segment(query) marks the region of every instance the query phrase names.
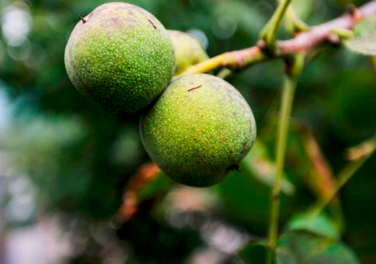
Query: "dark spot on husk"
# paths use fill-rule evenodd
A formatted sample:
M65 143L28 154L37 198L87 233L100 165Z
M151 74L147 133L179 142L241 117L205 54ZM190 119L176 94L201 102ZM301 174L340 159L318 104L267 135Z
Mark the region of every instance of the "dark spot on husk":
M84 17L80 16L78 18L85 24L87 21Z
M202 85L200 85L189 89L188 92L192 91L196 89L198 89L202 87Z
M157 30L157 28L153 22L149 19L148 20L155 30L156 28Z

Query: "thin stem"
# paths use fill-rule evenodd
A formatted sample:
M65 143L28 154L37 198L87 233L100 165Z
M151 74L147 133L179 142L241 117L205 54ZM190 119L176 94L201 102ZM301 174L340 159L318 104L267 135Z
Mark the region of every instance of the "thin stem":
M309 26L302 21L298 16L295 11L291 4L287 9L286 14L286 26L288 31L293 34L300 32L307 31L309 30ZM282 0L278 0L278 1L280 4Z
M271 206L268 239L268 246L272 249L270 254L268 254L268 259L267 263L272 263L278 235L278 226L280 206L280 192L283 172L287 140L290 117L292 108L297 81L304 64L304 55L297 55L294 59L291 70L285 77L280 113L277 149L277 165L275 178L271 196Z
M200 63L187 68L182 74L202 73L209 72L218 68L222 67L222 65L227 55L227 53L224 53L204 61Z
M286 15L286 19L287 27L290 32L294 34L300 32L308 31L309 30L309 26L300 19L293 8L290 6L287 11Z
M337 194L342 187L350 180L368 159L375 153L376 149L376 136L354 148L349 150L353 152L359 151L363 151L364 146L371 146L371 149L368 149L363 155L359 155L356 160L354 160L345 166L340 172L337 177L337 180L332 192L328 197L328 198L324 200L320 200L314 207L312 213L312 217L316 216L322 212L325 208L333 199Z
M232 75L233 71L230 70L226 68L223 68L222 71L221 69L217 75L217 77L222 78L220 79L225 79Z
M314 214L317 215L325 208L336 195L341 188L350 180L355 173L359 170L369 157L370 156L367 156L355 162L352 162L346 165L340 173L339 173L337 182L332 194L331 194L327 200L320 200L320 202L316 205L314 210Z
M277 32L279 27L288 7L291 2L291 0L279 0L279 4L278 7L268 22L263 29L260 35L260 39L264 40L266 43L266 45L269 49L269 51L274 51L275 47L275 44L277 36Z
M333 29L332 32L340 38L344 40L349 39L355 36L354 35L354 34L352 30L346 29Z
M376 147L376 135L373 136L373 137L369 139L354 147L350 148L346 151L346 158L351 161L355 161L359 160L364 157L371 155L375 151Z

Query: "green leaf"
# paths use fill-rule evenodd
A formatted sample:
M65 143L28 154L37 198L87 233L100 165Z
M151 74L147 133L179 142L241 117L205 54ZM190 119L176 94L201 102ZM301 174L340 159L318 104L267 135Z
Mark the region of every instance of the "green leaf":
M276 254L277 258L277 264L350 264L359 264L359 262L352 251L346 246L336 240L308 232L309 231L295 230L286 233L281 236L278 242L278 246Z
M287 230L304 230L309 231L316 234L321 235L335 239L339 239L340 235L338 229L330 218L326 214L322 213L317 215L310 211L304 213L298 214L294 216L290 220L287 225Z
M366 55L376 55L376 16L372 16L365 19L356 26L354 30L354 37L345 42L347 47L354 52L359 53Z
M247 264L262 264L266 263L267 256L270 250L271 249L267 247L265 243L257 242L251 242L242 249L239 253L240 258Z

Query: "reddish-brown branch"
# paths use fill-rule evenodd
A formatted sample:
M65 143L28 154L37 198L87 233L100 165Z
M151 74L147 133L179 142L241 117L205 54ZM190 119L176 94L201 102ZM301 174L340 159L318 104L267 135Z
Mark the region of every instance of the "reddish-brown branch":
M376 15L376 0L373 0L359 8L351 11L340 17L320 25L311 27L308 31L300 33L292 39L277 41L276 55L269 56L262 51L262 45L258 44L256 46L237 51L227 52L190 67L182 74L193 73L199 73L208 72L222 67L226 67L232 69L239 69L260 62L283 57L293 54L310 51L322 43L336 41L338 39L333 31L340 29L352 29L361 19L372 15Z
M159 174L160 170L158 166L154 163L149 163L141 166L138 170L132 177L129 182L124 191L123 199L123 203L120 208L117 214L116 220L119 222L124 222L128 220L137 212L139 203L137 195L140 190L149 182L155 177Z
M294 38L289 40L283 41L278 41L278 46L281 54L288 54L300 52L309 50L313 48L322 42L329 40L332 34L333 30L338 29L351 29L363 18L372 15L376 14L376 1L371 1L355 11L356 12L351 12L338 18L320 25L312 27L309 31L301 33Z

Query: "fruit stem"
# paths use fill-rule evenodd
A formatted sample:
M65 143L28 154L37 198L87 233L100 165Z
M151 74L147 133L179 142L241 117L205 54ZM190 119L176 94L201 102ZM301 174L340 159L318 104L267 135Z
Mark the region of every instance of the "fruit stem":
M258 46L253 47L247 48L242 50L227 52L211 58L207 60L192 66L188 67L182 74L188 74L209 72L216 69L221 68L227 68L231 70L237 70L255 63L258 62L265 61L270 58L262 52ZM274 59L280 58L277 55Z
M300 74L304 65L304 54L299 54L294 57L290 65L288 65L289 72L287 72L284 82L283 88L283 92L280 111L279 126L277 146L277 165L276 174L274 179L274 183L271 194L270 217L268 239L268 245L271 249L271 250L267 258L267 263L270 264L273 262L274 254L277 242L280 202L280 194L284 163L288 131L291 111L292 109L295 91Z
M278 29L285 14L291 2L291 0L279 0L278 3L279 3L277 8L270 19L264 27L260 35L260 39L264 40L268 49L269 52L273 53L275 52L277 33Z
M226 68L222 68L224 69L221 69L217 75L217 77L222 78L220 79L225 79L232 75L233 73L234 72Z

